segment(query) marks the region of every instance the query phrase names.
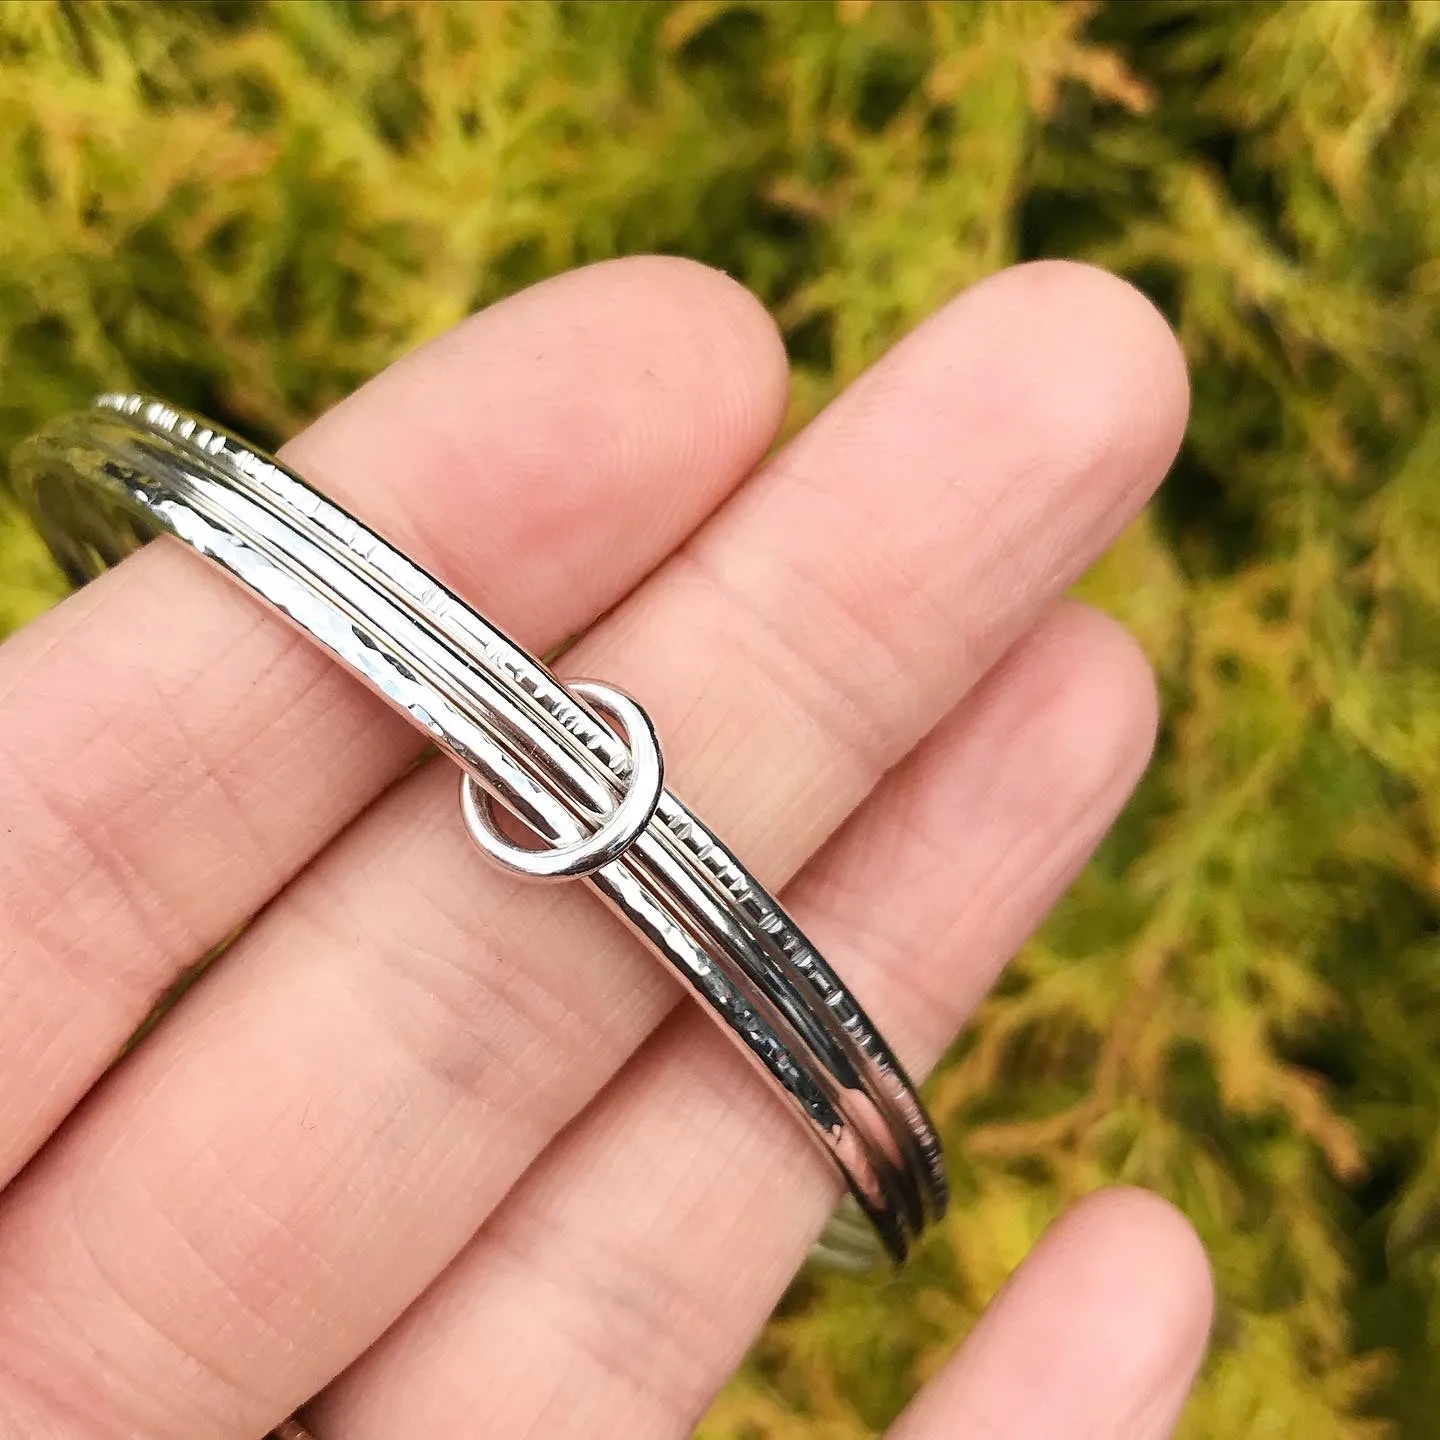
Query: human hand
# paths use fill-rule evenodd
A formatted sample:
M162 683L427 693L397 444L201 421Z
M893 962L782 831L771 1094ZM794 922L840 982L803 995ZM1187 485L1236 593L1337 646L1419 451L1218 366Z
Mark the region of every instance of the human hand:
M458 824L449 762L420 766L420 736L311 646L178 546L160 542L137 555L0 648L0 1184L0 1437L254 1439L299 1405L319 1440L384 1440L419 1434L648 1439L685 1435L763 1321L837 1197L833 1172L661 968L577 887L527 887L482 864ZM764 312L729 280L685 262L645 258L575 271L496 306L397 365L294 441L285 457L539 653L586 630L563 669L603 675L640 697L659 725L675 787L785 899L916 1071L926 1069L1098 840L1144 765L1154 728L1154 698L1144 659L1111 621L1059 598L1164 474L1185 422L1184 366L1162 321L1136 293L1102 273L1055 263L1012 270L972 289L899 346L746 483L784 411L784 356ZM1209 1315L1209 1275L1191 1231L1159 1200L1121 1191L1090 1199L1054 1229L891 1435L1150 1438L1168 1433L1201 1352ZM176 976L263 907L263 914L122 1065L100 1080L113 1054Z

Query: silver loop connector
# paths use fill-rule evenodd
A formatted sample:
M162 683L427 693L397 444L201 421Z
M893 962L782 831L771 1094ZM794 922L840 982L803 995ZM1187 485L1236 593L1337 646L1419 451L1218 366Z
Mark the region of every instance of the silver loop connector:
M533 849L512 843L501 834L496 821L493 796L467 772L461 778L461 809L465 825L474 844L495 864L511 873L537 879L566 879L587 875L622 857L650 823L664 789L664 763L659 738L645 709L624 692L598 681L577 680L566 682L570 692L589 702L604 720L618 727L618 738L629 751L630 773L625 794L597 830L582 840Z

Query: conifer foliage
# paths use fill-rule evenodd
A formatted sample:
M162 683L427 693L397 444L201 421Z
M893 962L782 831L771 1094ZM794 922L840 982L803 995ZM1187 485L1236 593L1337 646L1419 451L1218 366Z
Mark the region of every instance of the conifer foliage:
M1091 258L1134 278L1173 318L1194 368L1194 421L1172 482L1082 587L1136 630L1160 675L1166 721L1155 766L1102 854L984 1008L931 1087L958 1179L954 1215L903 1276L883 1285L807 1273L701 1429L707 1440L860 1440L875 1433L944 1356L1059 1206L1107 1180L1153 1186L1187 1210L1213 1253L1221 1301L1214 1350L1183 1434L1313 1440L1432 1436L1440 1402L1440 238L1440 6L1432 0L1137 0L1127 3L684 0L680 3L50 3L0 7L0 454L39 420L108 387L148 388L272 443L408 348L504 293L572 264L642 249L680 252L727 268L781 318L796 369L795 424L946 296L1008 261L1042 254ZM0 514L0 633L54 602L62 587L22 522Z

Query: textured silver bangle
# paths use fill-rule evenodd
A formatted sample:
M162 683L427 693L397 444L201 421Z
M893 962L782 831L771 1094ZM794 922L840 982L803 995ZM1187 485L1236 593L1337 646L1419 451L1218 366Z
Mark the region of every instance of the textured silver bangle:
M583 876L640 937L679 975L836 1164L889 1255L901 1262L918 1233L945 1210L947 1191L939 1143L914 1087L857 1002L778 903L702 823L666 789L660 744L642 707L599 681L561 681L424 571L275 460L203 420L138 396L103 396L92 409L56 419L17 449L12 468L19 492L60 563L77 582L105 568L159 531L174 535L236 578L414 722L460 767L463 823L482 852L511 872L543 879ZM543 842L531 850L507 840L494 822L497 803L519 817Z

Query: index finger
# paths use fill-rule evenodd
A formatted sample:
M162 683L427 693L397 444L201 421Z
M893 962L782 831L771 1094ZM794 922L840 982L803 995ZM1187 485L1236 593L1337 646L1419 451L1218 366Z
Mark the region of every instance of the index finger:
M0 803L8 841L0 852L0 1185L10 1178L78 1101L174 978L247 919L423 750L423 737L286 625L178 545L152 544L0 648ZM392 367L286 447L286 458L535 650L546 651L619 599L696 526L768 446L784 407L784 358L773 325L755 300L725 276L689 262L656 257L602 264L552 280L486 311Z

